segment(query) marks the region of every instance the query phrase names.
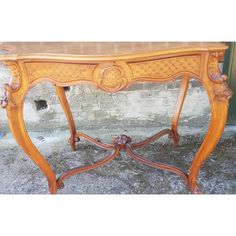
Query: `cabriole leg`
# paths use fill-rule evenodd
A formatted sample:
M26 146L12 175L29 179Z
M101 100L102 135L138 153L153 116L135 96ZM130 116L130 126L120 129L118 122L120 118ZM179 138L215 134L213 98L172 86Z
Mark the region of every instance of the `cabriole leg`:
M172 124L171 128L173 133L173 137L174 145L177 146L179 141L178 127L178 123L179 121L180 115L183 105L186 95L189 85L189 76L186 75L185 74L181 80L179 92L176 103L172 120Z
M218 142L224 130L227 118L228 108L228 101L232 94L232 93L228 86L226 82L221 83L217 83L212 81L206 76L203 81L203 85L207 92L209 97L211 113L211 119L209 128L204 140L199 149L191 165L189 172L189 185L191 192L196 193L201 193L200 189L198 186L197 181L200 169L204 162L208 157L214 149Z
M49 186L49 190L52 194L56 194L57 192L57 187L56 176L54 172L48 163L35 146L32 142L26 130L24 121L23 116L23 110L22 106L12 105L8 105L7 107L7 111L9 126L17 142L23 150L28 156L28 157L32 159L41 170L47 178Z
M75 124L70 108L69 104L66 97L65 92L63 87L55 86L55 89L61 105L68 121L69 125L70 133L71 133L70 142L72 150L75 151L76 149L76 141L79 139L76 136L76 129Z

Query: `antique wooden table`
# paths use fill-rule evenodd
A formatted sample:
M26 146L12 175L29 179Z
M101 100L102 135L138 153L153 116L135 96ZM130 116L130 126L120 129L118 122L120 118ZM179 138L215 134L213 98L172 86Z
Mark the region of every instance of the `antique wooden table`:
M5 95L1 101L2 108L6 108L10 129L19 145L41 170L47 178L50 192L55 193L64 186L64 181L71 176L99 167L111 161L123 150L132 158L146 165L172 172L180 176L193 193L199 193L200 189L197 183L198 176L201 166L215 147L220 138L225 126L228 108L228 101L232 94L226 83L227 77L222 74L218 64L223 58L227 46L222 43L81 43L38 43L0 43L0 61L4 62L11 72L13 78L5 86ZM77 84L82 82L92 84L107 92L114 93L126 88L130 85L139 81L163 83L169 81L176 80L177 76L182 78L170 129L163 130L148 139L138 143L132 143L131 138L125 135L121 135L114 139L111 144L103 143L83 133L77 131L63 87ZM70 141L72 149L76 151L76 142L83 138L107 150L111 150L111 154L92 165L74 168L62 174L57 179L55 173L46 160L32 142L26 130L23 115L23 105L26 94L32 87L43 81L49 81L54 85L61 104L68 120L71 134ZM173 139L173 143L177 145L179 140L178 123L182 107L188 87L189 81L192 77L197 79L205 89L208 95L210 103L211 119L209 129L187 173L173 166L165 164L149 161L138 154L136 149L155 141L163 135L168 135Z

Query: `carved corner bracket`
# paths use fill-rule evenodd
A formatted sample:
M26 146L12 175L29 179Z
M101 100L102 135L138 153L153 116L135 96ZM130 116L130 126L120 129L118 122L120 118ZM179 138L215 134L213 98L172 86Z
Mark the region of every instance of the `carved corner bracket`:
M16 106L16 103L12 97L11 94L14 89L8 84L5 84L3 88L4 92L4 96L1 98L0 103L1 107L4 109L6 108L9 103L10 103L10 105Z
M10 69L11 77L10 82L6 84L5 83L3 87L4 93L3 97L0 100L0 104L3 109L7 107L8 104L15 106L16 104L11 94L16 90L19 88L20 80L20 72L18 63L14 61L8 61L3 63L8 67L9 71Z
M227 76L222 74L222 70L219 65L219 62L222 61L223 61L224 56L224 52L222 51L218 52L217 50L216 52L212 52L209 56L208 65L208 75L211 80L216 83L221 83L227 80Z
M208 63L208 76L210 80L214 83L213 88L214 99L215 101L224 102L228 102L228 100L232 97L233 93L231 89L229 87L226 81L228 80L227 76L222 74L222 70L219 65L219 62L223 61L224 57L224 51L217 51L210 53Z

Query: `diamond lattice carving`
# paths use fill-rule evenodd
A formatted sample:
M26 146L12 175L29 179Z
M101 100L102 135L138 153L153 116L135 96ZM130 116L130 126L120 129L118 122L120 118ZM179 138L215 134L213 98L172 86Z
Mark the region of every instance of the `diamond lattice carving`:
M47 78L62 82L68 82L75 81L79 79L84 80L91 80L93 71L96 65L90 64L83 64L61 63L51 63L49 62L45 63L39 62L41 63L33 62L31 63L25 63L28 74L28 77L30 81L31 82L37 79L42 78Z
M199 75L200 62L200 56L181 56L183 57L178 57L166 59L162 59L150 61L146 62L132 63L129 64L133 72L134 77L138 77L147 76L154 77L167 78L172 76L175 74L182 72L188 72L193 73L197 75Z

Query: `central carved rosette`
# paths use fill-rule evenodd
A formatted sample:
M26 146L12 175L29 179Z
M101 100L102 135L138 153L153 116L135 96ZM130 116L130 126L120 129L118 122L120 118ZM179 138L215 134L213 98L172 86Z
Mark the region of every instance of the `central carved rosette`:
M129 82L131 79L132 73L130 69L127 64L119 62L113 62L111 63L104 63L97 66L94 73L94 80L98 87L105 91L110 92L115 92L119 91L128 86Z
M124 76L124 72L122 68L116 66L112 66L112 67L105 68L102 72L101 70L101 75L100 86L107 89L112 90L117 90L122 87L125 83L126 78Z

